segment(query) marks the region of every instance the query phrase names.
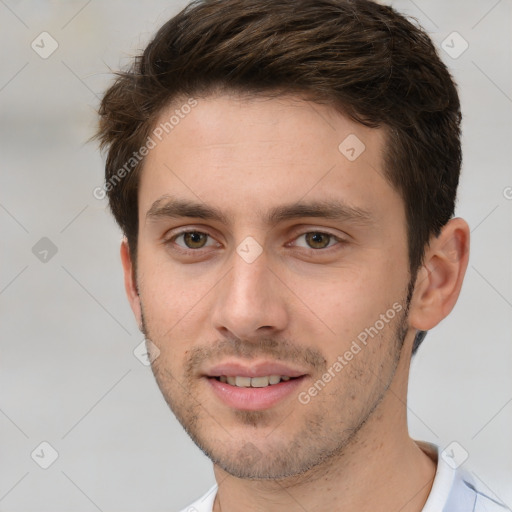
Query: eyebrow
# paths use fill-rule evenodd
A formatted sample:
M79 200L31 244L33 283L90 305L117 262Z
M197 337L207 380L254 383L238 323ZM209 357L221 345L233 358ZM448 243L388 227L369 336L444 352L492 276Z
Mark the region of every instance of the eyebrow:
M287 220L310 217L341 221L346 221L362 225L370 225L375 222L373 215L367 210L349 205L338 199L325 199L327 200L300 201L271 208L266 214L262 215L264 223L271 226ZM230 217L220 209L202 203L185 200L166 195L155 201L146 214L146 219L150 221L165 218L181 218L188 217L220 222L226 225L231 225Z

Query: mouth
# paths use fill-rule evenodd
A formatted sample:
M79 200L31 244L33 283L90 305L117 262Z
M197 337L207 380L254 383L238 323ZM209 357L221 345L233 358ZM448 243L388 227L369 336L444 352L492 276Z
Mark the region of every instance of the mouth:
M227 375L225 383L221 380L225 376L215 377L209 377L207 381L213 394L223 405L236 410L258 411L270 409L278 406L293 396L298 396L299 388L306 377L306 375L282 380L279 376L279 383L256 386L251 385L238 385L236 382L239 377L230 377L235 380L235 384L230 384L227 380ZM256 384L263 384L263 381L269 381L269 377L256 378ZM247 384L247 380L253 381L253 378L242 377L241 384Z
M237 362L229 362L213 367L203 375L207 380L211 392L223 405L233 409L242 410L262 410L269 409L278 405L295 393L307 377L307 374L299 369L292 368L278 362L261 362L257 364L248 364Z
M292 379L292 377L284 375L273 375L257 377L233 376L222 375L218 377L212 377L220 382L239 387L246 388L250 387L255 388L263 388L276 385L282 382L286 382ZM298 377L293 377L294 379Z

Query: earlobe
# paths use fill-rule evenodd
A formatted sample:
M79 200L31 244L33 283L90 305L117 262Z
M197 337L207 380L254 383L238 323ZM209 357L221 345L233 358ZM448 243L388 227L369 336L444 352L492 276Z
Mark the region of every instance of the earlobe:
M133 263L131 259L130 251L127 239L123 238L120 249L120 254L123 268L125 289L128 300L138 325L142 326L142 320L140 300Z
M434 327L451 312L459 296L469 259L469 239L470 233L468 224L462 218L453 218L445 225L438 237L432 237L430 246L426 249L423 266L419 269L415 284L415 288L409 314L409 320L411 327L426 331Z

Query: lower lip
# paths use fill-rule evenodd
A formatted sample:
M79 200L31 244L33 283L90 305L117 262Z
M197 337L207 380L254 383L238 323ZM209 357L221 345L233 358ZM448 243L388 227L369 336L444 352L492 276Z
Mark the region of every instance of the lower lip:
M230 407L241 410L262 410L270 408L274 406L287 397L296 392L305 377L303 376L286 381L281 381L280 383L261 388L246 387L248 388L234 386L227 383L223 383L214 378L207 378L208 381L214 393L220 398L222 402Z

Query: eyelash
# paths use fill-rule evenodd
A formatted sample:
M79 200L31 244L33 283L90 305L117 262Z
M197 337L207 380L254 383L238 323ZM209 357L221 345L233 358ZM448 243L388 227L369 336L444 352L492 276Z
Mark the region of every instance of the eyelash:
M343 245L346 241L328 232L316 230L302 232L293 239L295 240L308 234L320 234L332 238L338 243L319 249L301 247L301 249L308 251L311 253L324 253L331 252L330 249L339 245ZM191 233L196 233L208 236L213 239L209 234L198 230L190 229L176 233L169 238L164 240L164 244L168 246L175 245L175 240L180 236ZM197 255L204 247L196 249L186 248L177 245L178 249L172 248L186 255L196 254Z

